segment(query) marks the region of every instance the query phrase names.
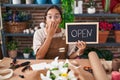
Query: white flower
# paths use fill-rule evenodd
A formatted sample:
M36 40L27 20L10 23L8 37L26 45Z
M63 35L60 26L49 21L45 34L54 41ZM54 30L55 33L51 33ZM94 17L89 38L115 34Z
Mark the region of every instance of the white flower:
M46 74L46 75L45 77L42 73L41 75L41 79L44 80L54 80L52 79L57 80L77 80L77 78L75 76L73 71L72 70L68 72L69 67L68 69L69 63L69 61L67 60L64 62L58 62L58 57L56 57L53 62L52 61L49 65L48 63L48 70Z

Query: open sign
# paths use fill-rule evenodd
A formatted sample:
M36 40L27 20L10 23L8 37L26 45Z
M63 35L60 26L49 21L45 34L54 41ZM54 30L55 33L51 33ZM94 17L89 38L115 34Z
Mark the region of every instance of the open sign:
M81 40L79 41L84 41L89 44L94 44L98 43L98 33L99 29L98 22L88 22L84 23L80 22L82 23L66 23L66 43L69 44L74 44L77 42L75 41Z

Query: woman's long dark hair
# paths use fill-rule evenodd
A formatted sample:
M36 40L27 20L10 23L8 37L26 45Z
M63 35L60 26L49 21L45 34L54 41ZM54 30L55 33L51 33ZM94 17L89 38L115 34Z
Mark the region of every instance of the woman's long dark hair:
M50 9L54 9L58 10L59 14L60 13L62 19L62 12L61 8L56 5L54 5L50 6L46 11L45 14L44 21L46 21L46 17L48 12Z

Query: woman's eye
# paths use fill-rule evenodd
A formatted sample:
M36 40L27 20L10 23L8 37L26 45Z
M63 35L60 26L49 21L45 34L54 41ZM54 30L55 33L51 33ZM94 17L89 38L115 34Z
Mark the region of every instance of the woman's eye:
M49 19L52 19L52 16L48 16Z

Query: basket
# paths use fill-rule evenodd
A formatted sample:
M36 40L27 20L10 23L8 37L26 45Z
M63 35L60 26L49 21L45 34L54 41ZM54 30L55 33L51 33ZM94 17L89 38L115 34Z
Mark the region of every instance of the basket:
M4 25L7 25L5 27L5 31L9 33L19 33L23 32L23 30L27 28L27 22L8 22Z

